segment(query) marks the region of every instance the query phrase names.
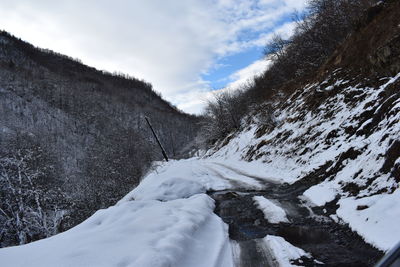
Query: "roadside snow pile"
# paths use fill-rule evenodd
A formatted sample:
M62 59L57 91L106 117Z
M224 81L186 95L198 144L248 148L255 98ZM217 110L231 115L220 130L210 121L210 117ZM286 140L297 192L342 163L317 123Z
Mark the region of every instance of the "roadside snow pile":
M262 239L266 245L265 247L270 253L273 257L273 262L275 266L285 267L298 266L291 263L291 261L298 260L303 257L311 258L310 254L299 248L294 246L288 242L283 238L278 236L268 235Z
M192 161L169 162L151 173L142 181L141 185L116 205L97 212L81 224L61 234L25 245L0 249L0 261L2 267L9 267L28 266L35 267L72 266L76 267L83 266L117 266L176 266L180 267L193 266L233 266L232 252L229 241L227 225L213 212L215 207L214 202L210 197L203 193L205 189L200 182L209 182L210 186L228 186L216 178L201 176L201 167L195 169ZM186 179L179 176L187 175Z
M332 185L331 183L327 182L323 182L321 183L311 187L304 192L303 195L307 201L308 200L312 205L318 206L322 206L331 201L334 200L340 188L341 187L336 185L338 184Z
M199 183L195 181L178 177L168 177L164 179L160 179L157 175L153 175L141 183L144 185L140 185L130 193L128 198L130 198L133 200L143 200L154 199L162 201L167 201L182 198L186 198L191 196L195 194L203 193L207 192L206 191L205 187ZM151 177L156 177L155 179L151 179Z
M152 172L133 190L123 198L120 202L132 200L142 200L153 199L165 201L182 198L186 198L195 194L204 193L210 190L215 191L241 188L249 190L261 190L263 187L262 181L278 183L279 180L266 177L257 176L257 168L245 164L239 166L244 167L244 171L230 166L235 166L235 162L209 159L191 158L186 160L172 161L161 164Z
M262 196L254 196L253 199L255 201L256 205L264 214L265 219L269 222L275 224L283 222L290 222L287 218L286 213L281 207L269 200Z
M226 180L220 179L214 176L210 175L208 169L201 164L195 157L191 159L176 161L172 161L162 164L145 177L137 187L123 198L119 203L131 200L140 200L153 199L165 201L182 198L186 198L192 195L200 193L204 193L208 190L223 190L230 187L230 183Z
M346 222L349 223L350 227L364 238L367 242L384 251L388 251L400 241L400 232L399 228L400 224L400 189L397 189L394 193L377 195L357 199L353 197L340 200L339 203L340 207L337 211L337 215Z

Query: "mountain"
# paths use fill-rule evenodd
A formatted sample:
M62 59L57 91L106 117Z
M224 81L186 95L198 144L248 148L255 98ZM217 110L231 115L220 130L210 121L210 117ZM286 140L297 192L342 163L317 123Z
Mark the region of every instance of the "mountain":
M0 221L5 227L0 230L0 246L28 242L69 228L82 220L98 209L111 205L137 185L141 176L146 172L153 160L162 159L161 153L144 118L149 118L167 153L172 158L181 157L183 148L190 143L196 133L198 118L184 113L165 101L147 82L122 74L113 74L97 70L67 56L35 47L3 31L0 35L0 118L1 207L4 212L0 214ZM22 172L22 180L17 179Z

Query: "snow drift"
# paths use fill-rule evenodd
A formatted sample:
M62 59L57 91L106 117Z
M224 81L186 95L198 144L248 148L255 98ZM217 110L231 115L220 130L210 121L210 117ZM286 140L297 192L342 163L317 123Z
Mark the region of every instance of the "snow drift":
M187 179L169 175L171 170L178 168L189 171L192 166L190 161L181 161L168 164L158 167L156 171L150 173L141 186L133 191L116 205L106 209L98 211L84 222L70 230L52 237L21 246L5 248L0 250L0 258L1 266L7 267L26 266L48 267L61 266L183 266L233 266L227 226L214 212L214 201L208 196L204 194L205 189L196 179L196 171ZM218 187L218 179L209 179ZM182 171L183 176L191 173Z

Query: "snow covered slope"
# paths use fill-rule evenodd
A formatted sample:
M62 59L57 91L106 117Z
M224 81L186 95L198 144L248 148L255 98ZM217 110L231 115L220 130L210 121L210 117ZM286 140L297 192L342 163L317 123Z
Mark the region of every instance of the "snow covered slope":
M374 13L369 13L368 16L335 52L319 71L306 83L289 84L295 89L290 97L269 103L268 107L273 108L276 125L273 129L270 124L263 124L262 110L255 111L245 120L241 130L228 136L205 155L215 161L229 161L242 169L247 168L260 177L273 177L273 180L290 184L302 200L317 211L324 212L334 220L347 224L369 243L381 250L386 251L400 241L400 187L400 32L399 1L386 1L380 3Z
M400 203L400 191L399 187L400 177L400 99L398 91L400 84L400 73L392 77L382 77L375 86L367 85L370 81L359 82L356 78L347 77L344 71L338 70L321 82L307 85L293 95L288 105L276 111L277 126L273 129L267 129L255 119L241 132L228 137L225 145L207 152L206 156L221 161L227 161L236 166L252 170L260 176L271 177L276 181L302 186L306 189L302 196L313 206L321 206L334 203L340 206L336 215L361 235L370 243L380 249L387 250L400 241L400 232L397 227L400 223L400 206L394 203Z

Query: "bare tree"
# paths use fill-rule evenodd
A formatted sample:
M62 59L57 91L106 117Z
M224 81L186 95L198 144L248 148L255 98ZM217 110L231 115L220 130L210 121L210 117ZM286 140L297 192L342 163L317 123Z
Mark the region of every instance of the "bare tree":
M285 54L285 48L290 42L289 40L285 40L282 36L278 34L274 34L270 41L269 41L264 49L264 53L266 56L270 56L275 60L282 60Z
M34 162L40 159L40 150L23 149L25 150L17 150L15 154L0 158L0 189L1 195L0 216L0 220L4 226L0 230L2 239L14 239L21 245L36 239L51 236L57 233L66 211L60 208L56 205L49 205L49 203L45 203L49 198L53 198L60 193L55 190L45 188L42 180L47 170L33 167Z

